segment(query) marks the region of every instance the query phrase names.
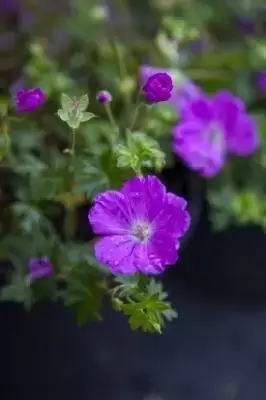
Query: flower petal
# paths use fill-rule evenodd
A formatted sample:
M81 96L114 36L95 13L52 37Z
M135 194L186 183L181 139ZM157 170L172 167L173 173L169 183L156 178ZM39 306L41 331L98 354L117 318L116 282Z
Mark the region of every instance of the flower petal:
M142 218L146 219L150 222L159 213L164 203L166 194L166 188L159 179L155 176L147 176L145 177L135 177L131 179L122 187L121 191L127 200L135 214L135 218Z
M153 221L152 223L153 231L156 232L165 232L172 236L175 240L175 242L186 233L189 227L190 223L190 217L189 213L185 210L184 203L184 199L169 193L167 196L167 202L164 207Z
M112 273L130 275L140 272L147 274L158 274L163 272L165 266L164 259L162 261L152 246L150 246L149 242L143 243L135 241L129 236L115 235L117 236L110 236L99 240L95 245L95 253L96 257L100 263L107 265ZM150 250L150 253L147 251Z
M176 263L178 258L177 247L177 243L174 237L170 233L162 231L157 231L159 232L155 232L147 246L148 257L150 261L153 265L157 265L157 268L161 269L161 273L166 265L171 265Z
M134 248L139 244L136 242L134 242L130 236L120 235L116 235L112 236L108 236L101 239L95 243L95 255L99 262L107 265L114 274L133 274L138 272L135 264L134 253Z
M240 98L233 96L230 92L226 91L221 91L214 97L213 101L213 105L215 117L214 118L220 126L224 128L227 131L231 131L235 129L240 114L242 115L245 111L245 107L244 103Z
M188 120L195 119L200 121L203 123L209 123L214 120L213 119L214 113L213 109L212 100L203 94L201 95L200 95L189 103L187 105L182 111L182 118Z
M104 193L96 196L94 205L89 212L88 218L92 227L94 232L97 234L107 235L124 233L128 229L130 222L130 210L126 203L124 195L117 191L107 191Z
M225 160L225 146L217 141L213 141L209 139L208 130L209 128L207 124L202 124L195 120L186 122L176 125L173 129L174 142L173 147L174 152L182 159L186 162L191 169L195 170L202 175L206 177L211 177L216 175L223 167Z
M197 86L190 80L187 78L183 78L182 82L178 83L180 84L175 84L174 89L172 93L171 100L172 105L180 111L181 115L185 112L186 107L188 107L189 103L193 100L200 96L201 92L201 89Z
M226 132L226 143L228 151L233 154L239 156L247 156L253 153L258 148L259 144L259 137L257 127L255 121L251 117L245 114L239 116L235 129L231 131Z
M186 211L187 203L183 198L168 192L167 196L168 202L172 207L173 216L172 221L172 230L174 225L174 232L176 232L178 238L179 238L185 235L185 234L188 230L191 222L191 218L187 210ZM169 212L170 214L170 210L169 208Z

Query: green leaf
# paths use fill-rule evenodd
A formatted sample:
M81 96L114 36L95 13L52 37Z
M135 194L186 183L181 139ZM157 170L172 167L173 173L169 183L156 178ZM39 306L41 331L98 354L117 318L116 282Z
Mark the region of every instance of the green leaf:
M86 194L89 199L93 199L95 195L104 191L111 187L112 189L120 188L124 181L133 175L132 172L127 169L119 169L116 165L116 161L111 151L107 150L97 157L93 156L86 152L75 161L75 174L74 178L75 182L74 194Z
M101 319L100 312L100 308L102 304L102 300L106 290L99 274L92 269L88 263L81 263L74 268L72 273L70 274L67 286L67 305L71 307L74 310L78 324L82 325L90 319L99 320Z
M148 277L141 275L134 275L136 276L125 277L123 276L115 277L116 286L112 289L112 301L114 308L129 316L129 324L133 330L140 329L149 332L157 332L161 333L165 320L170 321L177 317L177 313L172 309L170 303L166 301L167 293L163 291L162 283L158 283L153 279L149 280Z
M87 108L89 104L89 98L87 94L85 94L81 96L78 101L78 105L77 107L80 112L82 112L86 111Z
M59 117L62 121L67 122L69 119L69 115L67 111L63 109L59 109L57 112L57 113Z
M137 174L141 168L145 168L150 169L154 168L159 171L163 168L165 161L165 155L161 150L157 141L147 135L143 132L135 132L127 132L127 143L118 145L115 151L117 158L117 167L120 168L131 167Z
M96 117L93 113L87 112L83 112L81 120L82 123L91 120L91 119Z
M80 124L80 122L81 122L79 118L71 116L67 121L67 125L68 124L70 128L74 129L74 130L79 128Z
M72 112L73 108L73 101L70 97L63 93L61 95L61 106L63 110L67 113L68 113Z
M69 173L65 163L63 163L56 166L46 166L37 176L33 175L30 180L30 186L31 198L36 201L45 200L56 200L58 195L60 195L69 191Z
M31 289L28 283L25 278L27 278L25 276L20 273L16 272L12 275L12 279L11 283L3 287L0 293L0 297L2 301L12 301L21 303L25 303L24 304L26 308L30 308L32 303L32 296Z

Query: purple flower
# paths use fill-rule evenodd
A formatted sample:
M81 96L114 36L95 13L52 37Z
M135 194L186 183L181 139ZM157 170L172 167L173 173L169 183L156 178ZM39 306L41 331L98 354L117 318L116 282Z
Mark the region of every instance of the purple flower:
M164 72L159 72L150 76L147 81L143 87L143 90L146 100L150 102L151 103L157 103L167 101L171 98L171 93L173 89L173 86L172 79L168 73Z
M33 89L23 89L18 91L15 98L15 102L17 107L17 110L22 113L33 112L37 110L39 106L41 106L45 101L45 96L44 92L40 89L39 88L35 88Z
M174 144L173 149L177 155L185 161L191 169L198 171L198 173L206 177L211 177L217 174L222 169L225 162L227 153L239 156L247 156L253 153L257 148L259 144L259 138L255 121L247 114L244 104L241 99L237 98L227 91L220 91L211 99L203 95L191 102L184 112L181 123L173 127Z
M112 97L110 93L107 91L103 90L103 91L98 92L96 96L96 100L101 103L108 103L112 101Z
M53 267L51 262L48 257L37 257L35 258L31 258L29 261L29 265L28 265L30 273L30 279L31 281L37 279L48 277L52 275L53 273Z
M266 72L265 70L257 73L256 78L256 84L257 88L261 93L265 94L266 92Z
M19 4L17 0L1 0L0 3L0 10L3 12L8 11L13 11L19 8Z
M153 67L148 65L143 65L140 69L140 82L142 86L143 86L150 76L159 72L164 73L168 73L171 77L174 86L169 101L173 107L178 109L180 111L185 107L187 103L196 97L201 93L201 89L198 87L191 81L180 73L176 71L160 68Z
M107 191L96 196L94 205L89 213L89 220L95 233L105 236L95 244L95 254L100 263L107 265L113 274L133 274L140 272L147 274L157 274L162 273L167 265L174 264L178 258L179 241L189 228L191 218L186 210L187 203L183 198L167 192L165 187L156 176L147 176L145 177L134 177L124 184L120 191Z
M249 35L255 34L258 27L256 22L254 19L246 17L237 17L236 20L237 25L239 30L244 34Z

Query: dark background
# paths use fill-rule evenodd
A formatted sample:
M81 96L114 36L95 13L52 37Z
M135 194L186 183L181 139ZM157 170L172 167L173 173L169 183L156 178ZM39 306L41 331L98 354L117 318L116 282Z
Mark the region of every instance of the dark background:
M167 325L163 335L134 333L130 331L124 316L111 310L107 306L104 312L104 322L99 324L88 324L81 329L77 327L69 311L56 304L38 304L31 313L25 313L20 306L9 304L0 304L1 323L1 388L0 399L77 400L89 399L132 400L144 399L149 395L158 395L153 400L252 400L266 400L266 310L263 297L257 297L255 292L242 291L247 287L246 280L235 282L233 266L239 263L244 270L250 268L251 273L260 264L265 266L264 237L256 228L239 229L212 236L205 212L194 234L181 256L179 264L166 274L165 283L174 306L179 311L179 319ZM189 267L193 262L200 270L204 266L211 271L217 267L216 291L211 289L215 284L192 280ZM219 266L231 263L233 281L228 280L219 286ZM234 291L226 288L235 287Z

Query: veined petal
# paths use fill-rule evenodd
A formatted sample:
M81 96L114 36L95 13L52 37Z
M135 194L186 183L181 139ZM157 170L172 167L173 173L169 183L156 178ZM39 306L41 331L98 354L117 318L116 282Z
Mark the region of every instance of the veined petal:
M135 177L131 179L126 183L124 185L121 190L131 208L135 214L135 218L145 219L151 221L160 211L163 206L165 200L166 192L166 188L156 176L147 176L145 177Z
M124 233L128 230L130 223L130 210L126 203L125 198L123 194L117 191L107 191L104 193L96 196L94 205L89 212L88 218L91 225L93 229L94 233L98 234L107 235L120 234Z

